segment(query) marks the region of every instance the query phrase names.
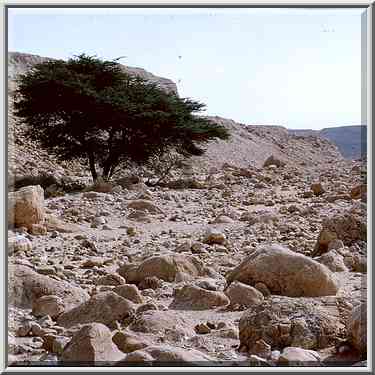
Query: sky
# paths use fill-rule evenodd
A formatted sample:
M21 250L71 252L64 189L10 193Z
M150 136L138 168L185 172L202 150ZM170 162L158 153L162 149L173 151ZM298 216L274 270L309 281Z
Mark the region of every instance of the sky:
M140 67L160 76L172 79L177 85L180 96L192 98L206 104L206 111L202 114L222 116L246 124L279 125L294 129L320 129L328 127L361 124L361 16L363 9L144 9L129 8L113 9L32 9L10 8L8 15L8 50L64 59L83 53L109 59L126 56L119 61L125 65Z

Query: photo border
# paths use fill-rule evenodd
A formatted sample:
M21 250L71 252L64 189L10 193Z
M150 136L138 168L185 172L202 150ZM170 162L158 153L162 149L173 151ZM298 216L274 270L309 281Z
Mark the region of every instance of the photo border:
M4 239L2 257L3 281L1 291L1 295L4 307L1 311L1 333L4 345L0 345L1 355L1 367L2 373L49 372L56 374L63 374L67 372L92 372L97 373L120 372L128 373L173 372L193 373L198 372L218 372L222 373L243 372L270 374L277 372L300 373L329 373L336 372L348 374L353 373L373 373L372 354L372 340L373 334L372 315L373 301L372 274L374 263L372 252L372 214L373 210L372 193L373 180L372 169L372 145L374 141L374 136L372 129L373 68L372 63L373 59L372 38L373 33L372 20L374 16L374 3L367 1L332 1L328 3L323 0L314 2L308 1L289 2L277 1L252 2L248 0L244 1L238 1L234 4L215 1L201 2L194 0L182 3L172 1L156 2L158 1L136 2L114 1L107 3L91 1L77 3L73 0L61 2L43 1L36 2L19 0L5 3L2 10L1 19L5 38L1 42L1 51L2 55L1 64L3 74L1 78L4 83L1 100L3 119L3 149L1 166L5 183L1 187L5 190L1 195L2 205L5 209L3 213L3 224L0 229ZM7 236L8 182L7 162L8 156L8 134L7 130L8 116L8 67L6 62L8 57L8 11L12 8L238 8L363 8L367 15L366 29L367 33L367 46L365 58L362 54L362 69L365 69L365 73L362 77L362 94L367 105L362 107L362 118L367 120L367 160L368 182L371 187L368 191L368 213L367 217L368 231L368 263L371 267L367 275L367 295L368 333L372 334L367 336L368 344L368 364L367 368L339 367L325 367L321 368L301 367L287 367L265 368L249 367L245 368L211 367L188 367L178 366L168 367L89 367L7 367L7 345L8 339L7 330L8 324L7 297L8 267L7 252L8 240Z

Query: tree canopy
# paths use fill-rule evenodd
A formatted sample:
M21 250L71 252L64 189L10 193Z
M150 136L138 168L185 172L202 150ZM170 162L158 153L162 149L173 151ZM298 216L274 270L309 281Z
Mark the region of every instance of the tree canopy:
M36 65L25 74L19 77L15 100L15 113L28 125L26 133L32 139L40 142L42 146L61 160L87 159L93 179L98 179L98 165L102 170L102 177L107 180L114 174L117 167L123 162L129 160L139 163L144 163L152 156L166 154L172 147L184 156L201 155L205 152L203 145L215 138L228 139L229 134L226 128L196 115L206 107L200 102L165 92L155 84L136 76L127 74L117 60L106 61L83 54L67 60L50 60Z

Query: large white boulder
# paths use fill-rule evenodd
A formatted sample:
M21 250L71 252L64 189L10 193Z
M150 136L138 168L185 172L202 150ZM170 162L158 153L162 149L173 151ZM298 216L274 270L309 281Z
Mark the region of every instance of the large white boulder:
M252 253L226 277L229 284L236 280L252 286L260 282L266 285L272 294L276 294L293 297L302 297L300 296L313 297L331 295L335 295L338 289L338 286L331 271L325 266L304 255L296 253L286 248L279 245L265 245L258 248Z
M43 223L45 218L44 195L44 191L42 187L38 185L34 186L27 186L22 188L15 192L8 193L8 224L17 227L24 227L31 229L33 224L38 224Z

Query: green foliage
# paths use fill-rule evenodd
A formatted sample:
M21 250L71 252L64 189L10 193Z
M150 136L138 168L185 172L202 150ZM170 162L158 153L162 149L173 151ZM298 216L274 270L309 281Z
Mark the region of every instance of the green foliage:
M151 157L144 166L145 171L150 171L151 177L156 177L156 182L155 180L152 184L150 178L146 181L146 185L156 185L163 182L170 177L172 173L182 168L185 157L183 156L174 149L171 149L161 155L158 154Z
M156 155L161 156L173 148L185 157L204 154L204 149L199 147L215 138L228 139L229 135L227 129L194 114L204 109L204 104L185 98L180 98L174 94L169 94L141 78L128 75L116 61L104 61L83 54L65 61L59 60L48 61L37 65L26 74L20 77L15 98L15 113L29 125L25 135L40 142L42 146L61 160L69 160L84 158L88 161L94 181L98 179L97 166L101 167L103 179L107 180L113 175L120 164L127 161L143 164Z

